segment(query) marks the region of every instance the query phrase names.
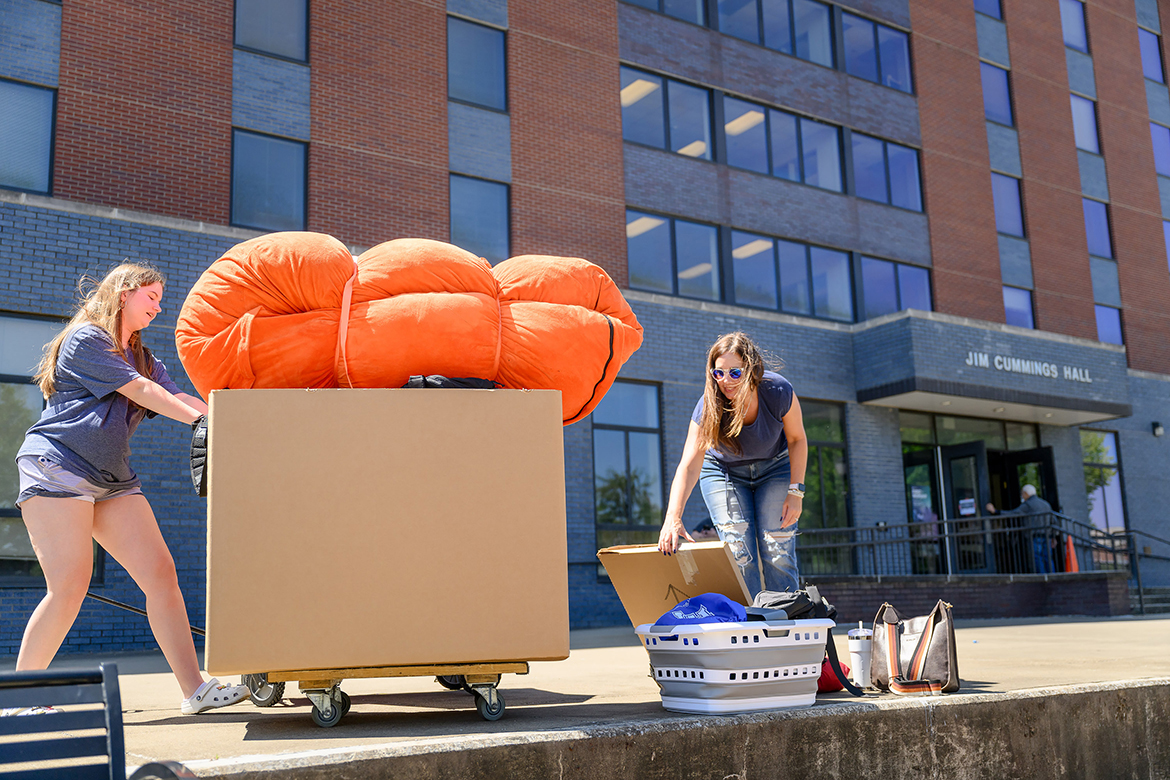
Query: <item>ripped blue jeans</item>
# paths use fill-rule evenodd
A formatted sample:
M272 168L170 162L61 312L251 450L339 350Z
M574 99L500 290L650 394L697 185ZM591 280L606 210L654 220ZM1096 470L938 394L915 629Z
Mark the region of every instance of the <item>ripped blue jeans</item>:
M786 450L777 458L740 465L725 465L708 455L704 457L699 484L714 525L720 537L730 548L753 598L762 589L779 591L799 589L798 567L795 550L797 523L781 530L782 511L790 482L791 467Z

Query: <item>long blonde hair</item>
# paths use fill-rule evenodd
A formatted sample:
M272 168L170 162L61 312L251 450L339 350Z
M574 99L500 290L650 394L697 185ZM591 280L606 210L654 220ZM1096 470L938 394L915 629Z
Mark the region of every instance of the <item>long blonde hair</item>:
M89 324L97 326L111 336L112 344L110 351L126 360L121 344L122 318L122 294L156 283L165 287L165 276L151 265L124 262L109 272L100 283L86 276L80 282L81 301L77 310L68 324L45 348L34 378L45 398L51 397L56 390L56 368L61 346L66 337L76 328ZM151 375L151 353L142 345L139 331L135 331L128 341L134 357L134 368L148 379Z
M709 350L707 355L703 410L699 422L700 442L703 449L715 448L739 455L742 451L736 439L744 427L750 399L759 386L766 367L781 368L781 361L770 356L765 357L751 338L741 331L720 336ZM726 397L711 373L718 358L731 353L737 355L743 363L744 372L742 380L736 389L734 398Z

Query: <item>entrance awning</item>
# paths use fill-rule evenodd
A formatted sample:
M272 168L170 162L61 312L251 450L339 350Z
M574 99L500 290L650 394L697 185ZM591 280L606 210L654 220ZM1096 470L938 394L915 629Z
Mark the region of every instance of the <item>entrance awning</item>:
M858 391L858 401L865 404L941 414L1009 420L1059 426L1077 426L1132 415L1132 406L1128 404L1053 396L1024 391L940 381L928 378L916 377L878 387Z
M934 413L1018 421L1060 426L1075 426L1132 415L1124 347L1067 336L911 309L864 323L854 335L854 365L859 403Z

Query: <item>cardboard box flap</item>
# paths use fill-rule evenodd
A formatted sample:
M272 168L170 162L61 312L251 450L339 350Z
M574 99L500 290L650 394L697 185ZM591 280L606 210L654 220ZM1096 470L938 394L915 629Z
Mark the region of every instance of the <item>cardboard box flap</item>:
M739 568L735 563L729 548L721 541L686 543L672 556L663 555L655 545L627 545L604 548L597 553L634 627L655 621L682 600L704 593L719 593L739 603L750 605L752 600Z

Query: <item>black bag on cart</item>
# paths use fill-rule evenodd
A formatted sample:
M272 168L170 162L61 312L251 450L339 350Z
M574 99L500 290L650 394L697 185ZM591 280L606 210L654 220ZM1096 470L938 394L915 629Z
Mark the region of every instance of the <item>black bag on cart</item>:
M192 425L192 438L190 458L190 463L192 482L197 494L201 497L207 497L206 475L207 445L207 419L205 415L201 415Z
M815 586L806 584L805 590L776 592L772 591L761 591L755 598L751 607L746 608L748 620L780 620L784 619L797 620L819 618L835 619L837 614L835 607L827 602ZM864 692L850 681L840 666L834 641L831 632L827 632L826 652L829 663L838 680L853 696L864 696Z
M452 388L475 389L496 389L501 387L498 383L487 379L469 377L459 378L451 378L439 375L414 375L409 377L408 382L402 387L407 388Z

